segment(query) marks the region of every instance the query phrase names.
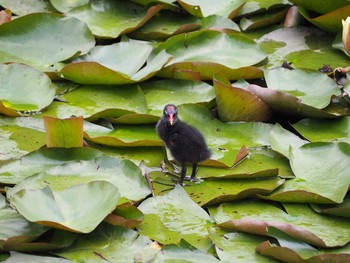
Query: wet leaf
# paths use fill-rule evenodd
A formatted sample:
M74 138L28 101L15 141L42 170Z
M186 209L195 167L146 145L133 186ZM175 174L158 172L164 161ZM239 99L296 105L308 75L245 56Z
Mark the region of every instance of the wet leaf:
M119 35L131 32L144 24L162 8L162 5L153 6L149 8L128 1L112 0L102 0L98 1L94 1L70 10L67 14L69 16L75 17L87 24L94 35L98 37L109 38L117 38Z
M95 229L98 225L109 213L115 209L118 200L120 196L118 189L111 183L104 181L92 181L85 184L78 184L62 190L53 190L48 183L43 189L37 189L29 188L23 189L15 187L8 194L10 195L9 199L12 206L16 207L20 214L30 221L57 228L75 232L88 233Z
M211 102L215 97L214 88L210 85L204 82L199 81L167 79L168 80L161 80L149 82L141 83L140 85L145 95L150 114L155 115L159 118L163 113L164 106L169 103L169 100L176 105L179 105L189 103L194 103L203 104Z
M283 204L286 212L279 208L273 205L256 201L237 201L233 203L226 203L222 204L217 208L211 208L208 210L220 227L248 233L263 235L268 235L267 228L271 226L275 227L292 237L310 244L321 247L330 247L343 246L349 242L350 238L350 234L349 221L345 219L320 215L316 213L306 204Z
M135 257L141 255L142 260L142 251L152 242L147 237L140 235L135 231L110 225L105 223L98 226L96 230L89 234L78 238L74 245L64 251L55 253L55 254L74 261L86 261L94 263L106 261L106 262L125 263L134 262Z
M14 63L8 65L4 64L0 64L0 81L2 84L0 88L0 101L5 108L5 112L0 109L2 114L7 114L6 109L17 111L38 111L49 105L53 101L55 93L55 86L47 76L41 72L28 66ZM36 95L40 94L40 96Z
M169 38L155 49L153 56L164 50L174 57L157 75L163 77L172 78L177 70L189 70L195 72L199 72L202 80L211 80L216 75L223 75L230 79L249 78L256 78L261 77L261 71L253 66L263 61L266 57L265 53L260 49L254 41L246 37L235 34L226 34L221 32L205 30L186 34L182 34ZM239 47L244 44L244 51ZM211 47L215 47L214 51Z
M139 39L153 40L156 39L163 39L168 37L186 32L193 31L201 26L201 22L199 19L192 16L168 10L163 10L156 15L148 22L140 28L130 34L130 36Z
M213 226L212 220L207 213L190 199L187 194L181 186L177 185L172 191L163 196L158 196L149 198L140 204L139 208L144 214L145 218L138 228L140 233L149 237L163 244L178 244L182 238L183 239L193 246L203 251L207 251L212 246L207 228Z
M342 203L338 205L327 205L311 204L311 206L316 212L324 214L333 215L337 216L350 218L350 195L347 195Z
M308 119L303 119L293 125L294 128L304 137L311 141L315 142L326 141L342 141L349 142L350 120L349 116L337 119L329 120L323 120L321 121L317 119L313 119L307 118Z
M217 104L218 112L220 120L225 122L234 121L244 121L249 122L256 121L266 121L271 117L271 112L268 106L258 97L254 94L250 92L240 88L231 85L229 81L222 77L216 76L214 79L214 86L216 95L215 99Z
M136 228L143 220L143 218L144 218L142 213L138 208L131 205L123 204L125 205L119 205L111 214L107 215L107 217L103 220L105 221L112 225L124 227L132 229Z
M49 1L45 1L29 0L25 1L19 0L2 0L1 2L1 6L11 10L14 13L20 16L26 15L31 13L50 12L54 12L56 11L50 3Z
M46 116L45 115L43 119L46 131L46 143L47 147L63 147L67 148L76 147L83 147L83 117L74 117L66 119L60 119Z
M291 2L299 6L301 6L308 10L313 11L317 13L324 14L334 11L345 6L349 4L347 0L335 0L331 2L330 2L326 0L288 0Z
M107 46L97 46L91 50L89 54L78 58L63 68L61 72L65 78L77 83L86 84L117 85L128 84L143 81L151 77L165 65L170 60L170 56L165 51L161 52L156 56L151 59L148 58L153 48L149 44L141 42L121 42ZM130 64L130 55L135 57ZM139 51L137 56L135 55L135 50ZM142 68L142 66L147 62L146 66Z
M291 70L283 68L274 69L265 71L265 78L268 88L279 91L285 92L298 98L303 104L320 109L325 108L330 102L332 96L341 94L340 93L339 89L335 82L328 77L323 74L319 72L313 71L308 71L299 69Z
M210 237L213 241L215 245L217 253L222 262L227 262L234 261L238 262L242 261L249 262L259 262L263 263L268 262L276 262L266 258L259 255L260 254L255 253L255 249L258 244L266 240L266 238L254 235L243 233L234 232L221 234L214 231L210 231Z
M136 85L106 86L108 85L83 85L71 91L58 96L62 101L54 101L41 115L63 118L68 118L72 116L82 116L90 121L94 121L100 118L111 119L116 119L127 114L138 113L146 113L147 109L147 104L142 90Z
M276 228L270 226L268 229L269 234L277 239L278 244L274 244L268 241L263 242L257 247L257 251L263 255L272 257L283 261L284 262L318 262L325 261L334 262L332 261L344 262L348 261L350 258L349 254L350 250L349 246L343 247L345 248L324 249L320 251L317 249L301 241L292 238Z
M0 252L4 246L11 244L16 244L25 242L29 242L35 239L41 235L48 230L48 228L28 221L21 215L13 209L9 208L2 208L0 211L0 227L1 225L0 232Z
M93 160L94 158L101 157L102 153L96 150L89 148L86 147L82 148L42 148L23 156L19 159L11 160L0 166L0 182L4 184L17 184L23 179L31 175L45 171L54 166L60 165L72 161L80 161Z
M238 16L250 14L255 13L263 12L268 10L272 10L277 8L287 6L285 5L290 5L290 1L284 0L266 0L262 1L258 0L247 0L245 5L243 5L242 9L238 12Z
M85 24L75 18L63 17L57 15L45 13L36 13L20 17L10 22L0 26L0 50L1 48L0 62L15 62L27 64L36 67L46 69L56 63L70 58L77 54L82 54L86 53L92 48L95 43L92 35ZM12 43L18 43L14 46Z
M239 27L235 22L230 19L223 17L219 15L209 15L211 16L201 18L201 20L202 24L201 29L207 29L221 31L227 33L240 32L240 28Z
M200 1L196 0L178 0L178 3L188 12L194 16L201 17L206 17L212 15L219 15L224 17L233 18L241 7L244 5L245 1L241 0L237 1L219 0L214 2L209 0L204 0Z

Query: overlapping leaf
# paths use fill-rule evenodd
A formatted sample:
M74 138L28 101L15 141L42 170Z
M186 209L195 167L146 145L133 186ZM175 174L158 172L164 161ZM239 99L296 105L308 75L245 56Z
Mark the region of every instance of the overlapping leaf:
M16 19L11 22L0 25L0 63L11 62L16 62L31 65L40 68L47 69L52 65L56 63L70 58L78 54L82 54L86 53L94 46L95 42L91 33L84 23L74 18L64 17L57 15L45 13L34 13Z
M257 78L261 76L261 70L253 66L264 60L266 57L265 53L259 48L255 42L248 38L234 34L227 34L217 31L211 31L205 30L186 34L182 34L169 38L156 48L153 55L157 54L163 50L165 50L174 57L167 65L167 66L156 75L170 78L174 76L178 70L187 70L200 73L202 79L211 79L216 75L225 75L228 79L251 78ZM240 48L244 44L244 49Z
M97 46L92 49L90 53L77 59L64 67L61 71L64 77L77 83L86 84L116 85L127 84L143 81L151 77L165 65L171 58L165 51L161 52L156 56L151 59L148 58L153 48L148 43L128 41L130 42L122 42L110 45L111 46ZM136 57L132 60L129 59L131 55ZM147 61L147 65L142 68L142 67ZM137 54L134 50L138 50Z

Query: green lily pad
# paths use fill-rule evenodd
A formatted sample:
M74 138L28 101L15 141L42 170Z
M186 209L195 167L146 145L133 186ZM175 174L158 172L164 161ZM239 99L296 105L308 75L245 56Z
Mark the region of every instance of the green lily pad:
M201 28L202 30L207 29L211 30L215 30L227 33L241 32L239 27L235 22L228 18L218 15L209 15L211 16L201 18L202 25Z
M8 208L0 209L0 252L4 246L15 243L18 244L18 243L29 242L35 239L44 233L48 230L48 228L28 221L21 215L13 209Z
M147 8L129 1L111 0L102 0L98 1L92 1L85 5L79 6L69 11L66 15L77 18L86 23L95 36L106 38L116 38L121 35L131 32L144 24L152 17L159 12L162 7L161 5L154 6Z
M222 77L214 77L214 85L216 96L216 101L220 120L225 122L234 121L262 121L260 122L266 121L270 118L271 114L270 108L258 97L254 94L247 91L243 89L232 86L230 82L226 79Z
M133 125L119 125L113 130L91 123L85 121L84 126L84 138L90 141L100 144L110 146L128 146L132 147L139 146L162 146L163 144L160 139L156 133L154 125L139 125L136 127Z
M94 46L95 42L92 34L84 23L74 18L64 17L57 15L45 13L36 13L20 17L8 23L0 25L0 63L11 62L15 62L27 64L36 67L46 69L56 63L70 58L77 54L85 54ZM18 43L15 45L12 43Z
M10 252L11 256L5 261L8 263L24 262L29 263L41 262L50 263L71 263L72 261L60 258L55 257L43 256L30 255L22 253L14 252L16 251L12 251Z
M299 69L291 70L283 68L274 69L265 71L265 78L267 85L270 89L279 90L277 91L285 92L298 98L303 104L320 109L325 108L330 102L332 96L340 94L339 88L335 82L331 79L323 74L319 72L313 71L308 71Z
M41 119L37 119L28 117L22 117L14 118L2 117L0 120L0 145L1 143L0 152L0 162L14 158L20 157L32 151L36 150L45 145L45 132L43 122Z
M215 245L217 253L222 262L228 262L234 261L238 262L242 261L249 262L272 263L276 261L268 259L254 252L257 245L266 240L266 238L254 235L243 233L234 232L221 234L214 231L210 231L210 237L213 241Z
M1 6L7 9L11 10L11 12L16 14L20 16L26 15L31 13L50 12L54 12L56 11L50 3L49 1L45 1L29 0L25 1L19 0L2 0L0 4L1 4Z
M304 242L294 239L278 229L273 227L269 227L268 230L269 234L277 239L278 244L273 244L268 241L263 242L257 247L256 251L261 254L267 256L280 260L284 262L317 262L326 261L333 262L331 261L345 262L350 259L350 248L348 244L345 248L324 249L320 251Z
M288 116L309 117L320 118L324 119L328 118L336 118L334 117L340 115L343 113L333 112L329 112L312 107L302 103L297 97L284 92L268 88L264 88L257 85L250 85L243 88L250 92L255 94L265 102L271 109L279 112Z
M113 226L105 223L98 226L95 231L87 235L82 236L78 238L74 245L64 251L54 253L60 256L71 260L75 262L84 261L88 260L90 262L102 262L107 260L107 262L124 263L135 262L135 258L140 258L139 262L142 262L143 255L143 251L151 242L151 240L144 236L140 235L135 231L129 229Z
M58 97L61 101L54 101L41 115L63 118L68 118L72 116L82 116L90 121L94 121L100 118L110 119L112 120L131 113L140 113L138 114L146 113L147 109L147 104L143 93L139 86L135 85L109 86L103 85L83 85L69 92L59 95Z
M143 81L151 77L165 65L170 60L170 56L165 51L161 52L156 56L149 60L149 56L152 51L152 47L148 43L138 42L121 42L108 46L97 46L93 48L89 54L78 58L71 63L66 65L61 71L61 72L65 78L80 84L88 84L115 85L128 84ZM131 54L134 58L131 63L130 58ZM135 54L135 50L138 50L137 57ZM147 62L146 66L142 68L142 66Z
M14 111L37 111L42 109L47 106L53 101L55 93L55 86L45 74L37 70L25 65L14 63L16 64L0 64L0 82L3 83L0 88L0 100L3 106Z
M54 166L60 165L72 161L81 161L92 160L95 158L103 156L101 152L90 148L85 147L83 148L41 148L28 154L23 156L19 159L11 160L0 166L0 182L4 184L16 184L28 176L36 174L45 171Z
M304 137L313 142L328 141L343 141L347 142L350 140L349 136L350 128L350 117L344 117L339 119L327 120L322 120L306 118L301 120L292 126Z
M240 20L240 26L243 31L248 31L263 27L270 25L276 24L282 21L286 15L287 9L282 9L284 10L275 10L268 12L263 12L265 13L255 15L248 18L244 17Z
M329 35L322 31L315 28L305 27L296 27L288 28L284 27L270 32L264 33L257 41L262 49L268 54L269 58L266 68L273 68L281 65L286 60L291 63L293 67L298 68L317 70L324 65L329 65L333 68L341 67L345 67L349 64L347 56L339 52L332 47L334 37Z
M196 103L201 104L208 103L214 99L215 95L214 88L210 85L204 82L199 81L170 79L168 80L161 80L149 82L141 83L140 85L142 89L145 94L145 96L149 110L149 114L160 116L163 114L163 110L165 105L169 103L169 99L171 98L171 102L178 105L189 103Z
M97 227L100 222L111 212L115 209L118 200L120 195L118 189L111 183L104 181L92 181L85 184L78 184L62 190L54 190L48 185L41 189L35 189L16 187L8 191L10 204L18 210L20 214L30 221L57 228L77 232L86 233L90 232Z
M200 207L192 201L182 187L178 185L171 191L163 196L158 196L149 198L142 203L138 207L144 214L145 218L138 228L140 233L149 237L163 244L178 244L182 238L183 239L193 246L203 251L207 251L212 246L212 242L209 238L208 228L213 226L212 218Z
M286 0L262 0L264 1L258 0L247 0L245 4L238 13L237 16L243 16L255 13L259 13L264 12L275 9L284 7L290 5L290 1Z
M120 205L110 214L104 219L104 221L116 226L119 226L128 228L132 229L137 227L143 220L143 215L141 211L136 207L131 205L123 204L125 205Z
M350 218L350 195L347 195L344 200L342 204L336 205L327 205L311 204L311 206L313 209L315 211L319 213L344 217Z
M244 5L245 1L243 0L234 1L224 0L218 0L214 2L209 0L178 0L178 3L188 12L193 16L202 17L206 17L212 15L219 15L224 17L233 18L241 7Z
M46 131L46 143L47 147L63 147L67 148L78 147L83 147L83 117L74 117L66 119L62 119L45 116L43 119Z
M327 0L288 0L291 2L296 5L301 6L306 9L317 13L324 14L334 11L345 6L349 5L349 2L346 0L335 0L331 2Z
M201 22L199 19L189 15L168 10L163 10L156 15L148 22L144 25L130 34L130 36L139 39L153 40L156 39L163 39L175 35L195 30L201 26Z
M106 156L85 160L70 161L47 169L18 183L14 189L9 191L7 195L11 195L14 191L17 192L23 189L42 189L48 185L49 185L53 191L61 191L78 184L88 183L94 181L107 181L115 186L119 189L120 196L119 203L122 203L130 200L137 201L142 199L151 193L148 185L139 168L129 160L122 160L117 158Z
M348 170L345 166L350 159L350 145L343 143L309 143L297 148L292 149L290 155L290 160L292 169L296 177L303 181L304 189L308 191L329 199L336 203L341 203L347 192L350 182L350 178ZM330 178L329 174L333 174Z
M312 18L306 9L302 7L299 7L299 13L304 16L304 18L308 20L311 23L324 30L336 33L342 31L342 22L341 24L342 19L346 19L349 15L350 11L350 5L347 5L331 12L314 18Z
M216 208L211 208L208 210L220 227L248 233L263 235L268 235L268 227L275 227L292 237L313 245L321 247L332 247L343 246L349 242L350 238L350 222L345 219L320 215L316 213L306 204L282 204L287 212L273 205L256 201L237 201L233 203L225 203Z
M230 79L251 78L256 78L261 77L261 70L253 66L263 61L266 57L265 53L261 50L255 42L248 38L237 34L227 34L217 31L204 30L186 34L182 34L168 38L165 42L159 45L153 52L153 56L164 50L174 57L157 75L163 77L171 78L176 75L176 72L180 70L186 70L200 73L201 79L206 80L211 80L216 75L223 75ZM244 49L239 48L244 45Z
M74 8L84 5L89 3L89 0L73 0L69 1L61 0L50 0L50 3L59 11L63 13L65 13L69 11Z
M285 129L279 124L277 122L273 128L270 133L270 140L272 149L280 153L286 157L289 158L290 152L290 148L297 148L309 142L307 141L302 139L293 133Z
M207 262L217 263L220 262L217 258L209 254L195 248L184 241L181 241L179 245L173 244L163 246L161 250L157 253L154 259L154 262L184 262L188 263Z

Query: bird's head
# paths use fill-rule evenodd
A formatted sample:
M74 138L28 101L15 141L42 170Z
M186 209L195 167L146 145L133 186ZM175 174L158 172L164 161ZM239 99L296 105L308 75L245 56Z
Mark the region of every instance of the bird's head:
M171 125L175 124L178 119L178 112L177 107L173 104L169 104L164 107L163 118L169 121L170 125Z

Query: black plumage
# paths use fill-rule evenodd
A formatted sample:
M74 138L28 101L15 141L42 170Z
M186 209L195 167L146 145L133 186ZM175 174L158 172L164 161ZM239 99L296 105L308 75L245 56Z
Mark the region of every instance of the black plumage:
M186 173L186 167L185 163L189 163L192 164L192 168L191 181L195 180L195 176L198 163L209 158L211 154L203 136L197 129L179 120L177 107L173 104L169 104L164 107L163 117L158 122L156 126L157 133L171 153L175 160L181 164L181 176L179 182L182 186Z

